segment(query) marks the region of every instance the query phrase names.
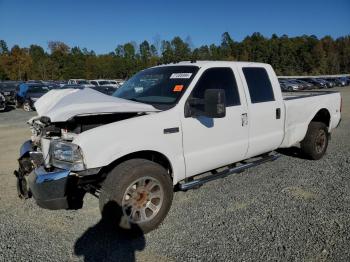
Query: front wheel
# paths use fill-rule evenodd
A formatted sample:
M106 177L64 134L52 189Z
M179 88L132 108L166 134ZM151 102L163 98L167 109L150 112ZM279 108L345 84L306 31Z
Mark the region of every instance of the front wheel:
M33 111L32 110L32 108L29 101L25 101L23 104L23 110L27 112Z
M311 122L309 125L306 136L305 137L301 143L301 149L305 156L310 159L317 160L323 157L327 149L329 136L328 134L327 127L324 123L320 122Z
M133 159L124 162L115 167L108 175L103 184L99 201L103 219L120 231L133 235L142 235L154 229L163 221L169 210L172 202L173 194L173 188L172 181L166 169L160 165L151 161L143 159Z

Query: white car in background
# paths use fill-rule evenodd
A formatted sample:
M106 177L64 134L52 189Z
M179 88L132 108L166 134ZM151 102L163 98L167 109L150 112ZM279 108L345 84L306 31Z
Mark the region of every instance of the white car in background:
M86 87L92 87L95 86L88 82L86 79L71 79L68 81L68 85L80 85Z
M117 88L120 86L117 81L113 80L97 79L95 80L90 80L89 83L95 86L109 86Z

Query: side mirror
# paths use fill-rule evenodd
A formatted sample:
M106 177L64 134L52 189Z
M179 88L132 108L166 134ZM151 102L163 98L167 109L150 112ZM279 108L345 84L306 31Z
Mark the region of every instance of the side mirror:
M204 106L205 116L213 118L221 118L225 117L226 113L226 104L225 93L224 89L207 89L205 92L204 102Z

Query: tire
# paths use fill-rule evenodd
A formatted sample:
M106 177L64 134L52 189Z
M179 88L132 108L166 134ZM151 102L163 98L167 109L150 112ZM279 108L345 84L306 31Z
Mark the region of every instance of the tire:
M151 161L143 159L131 159L120 164L110 171L102 186L99 201L100 210L102 214L102 219L115 229L124 234L132 236L137 236L145 234L158 227L165 217L170 209L173 197L173 186L172 181L167 171L160 165Z
M306 136L305 137L301 143L301 150L304 155L308 158L313 160L317 160L321 158L322 158L326 151L328 146L328 141L329 137L327 127L324 123L320 122L311 122L309 125Z
M26 100L23 104L23 110L27 112L33 111L32 110L30 103L27 101Z

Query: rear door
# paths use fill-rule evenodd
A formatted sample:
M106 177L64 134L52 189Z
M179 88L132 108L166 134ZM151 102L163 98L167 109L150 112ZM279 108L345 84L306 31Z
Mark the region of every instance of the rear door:
M222 118L210 118L205 116L191 117L182 116L183 144L184 155L186 164L186 176L189 177L201 173L244 159L248 146L248 126L244 120L247 112L247 107L242 85L240 81L235 81L240 79L236 68L228 67L215 67L204 70L189 98L204 99L204 94L206 89L224 89L226 98L226 116ZM201 108L196 108L196 110L201 110Z
M274 150L281 144L284 134L284 106L279 84L278 84L277 79L271 67L266 66L258 66L242 66L240 69L240 73L244 83L249 107L248 113L249 131L249 149L248 147L247 157L251 157Z

